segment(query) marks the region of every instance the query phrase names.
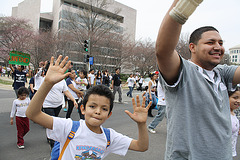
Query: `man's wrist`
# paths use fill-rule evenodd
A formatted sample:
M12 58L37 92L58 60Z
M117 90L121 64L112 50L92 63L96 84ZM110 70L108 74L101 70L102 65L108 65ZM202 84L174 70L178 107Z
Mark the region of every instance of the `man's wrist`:
M176 21L181 24L184 24L187 20L188 18L195 10L203 0L179 0L174 8L170 11L169 15Z

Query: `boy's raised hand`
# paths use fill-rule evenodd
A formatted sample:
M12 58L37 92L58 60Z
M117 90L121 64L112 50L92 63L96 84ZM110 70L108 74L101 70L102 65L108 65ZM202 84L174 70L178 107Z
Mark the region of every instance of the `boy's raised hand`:
M49 82L53 84L56 84L57 83L68 76L71 73L69 72L65 74L64 74L69 67L69 66L71 62L72 61L66 61L69 60L68 59L67 55L62 61L63 62L60 62L62 58L62 55L60 55L57 59L54 65L53 66L54 57L51 57L50 65L45 78L45 81ZM68 63L66 65L66 62Z
M135 99L133 98L132 97L133 111L134 109L133 113L132 113L127 110L125 110L125 113L129 115L129 117L135 121L135 122L140 123L146 123L148 115L148 110L150 107L152 103L151 101L145 109L145 102L146 98L144 97L143 96L142 106L140 103L139 97L137 94L136 99L137 105L135 102Z

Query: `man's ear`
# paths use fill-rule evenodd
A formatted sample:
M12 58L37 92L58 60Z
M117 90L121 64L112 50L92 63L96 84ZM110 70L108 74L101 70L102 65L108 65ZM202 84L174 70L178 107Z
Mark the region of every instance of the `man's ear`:
M189 48L192 54L193 52L193 55L196 51L196 45L194 43L190 43L189 46Z
M112 115L112 111L111 111L108 116L108 118Z
M85 110L83 106L83 103L80 107L81 112L84 116L85 114Z

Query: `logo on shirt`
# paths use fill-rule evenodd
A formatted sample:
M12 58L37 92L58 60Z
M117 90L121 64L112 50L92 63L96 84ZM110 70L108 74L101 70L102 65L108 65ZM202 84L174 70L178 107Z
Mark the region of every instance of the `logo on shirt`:
M75 149L80 150L86 150L82 152L81 155L75 155L75 159L78 160L90 160L92 159L97 160L101 160L101 156L104 152L105 151L101 149L96 147L90 146L84 146L80 145L82 146L77 146L77 148Z

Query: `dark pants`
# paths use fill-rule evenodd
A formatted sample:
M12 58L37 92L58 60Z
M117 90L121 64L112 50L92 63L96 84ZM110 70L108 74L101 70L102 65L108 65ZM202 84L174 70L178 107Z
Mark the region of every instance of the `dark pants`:
M44 112L49 115L52 116L58 117L59 114L62 108L62 105L61 105L56 108L43 108ZM51 139L47 138L48 143L50 144L51 148L53 148L55 141Z
M74 103L70 100L68 100L68 109L66 114L66 118L70 118L72 111L74 107ZM75 99L77 103L78 100L79 99Z
M17 132L17 140L18 138L17 143L17 145L24 145L24 141L23 137L28 133L29 129L29 119L26 117L20 117L16 116L16 120Z
M143 91L142 90L142 83L139 83L139 90Z
M58 117L59 114L61 110L62 106L61 104L60 106L59 106L56 108L43 108L44 112L49 115L52 116Z

